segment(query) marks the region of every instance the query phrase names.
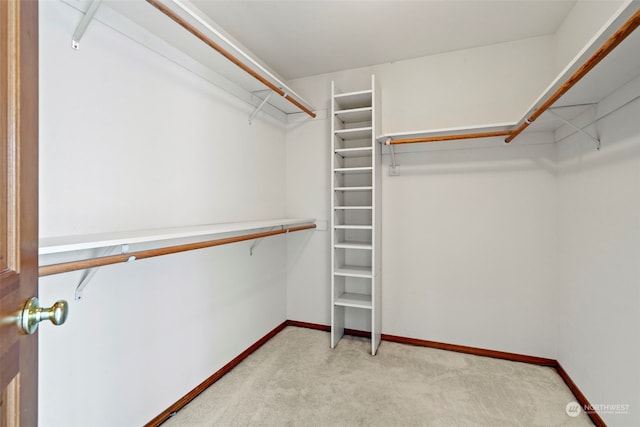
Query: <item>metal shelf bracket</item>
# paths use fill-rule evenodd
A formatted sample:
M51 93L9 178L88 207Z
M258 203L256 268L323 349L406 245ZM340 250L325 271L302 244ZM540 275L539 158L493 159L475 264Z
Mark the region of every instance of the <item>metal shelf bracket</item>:
M82 300L84 290L88 284L98 271L98 267L86 270L83 274L80 282L76 288L75 295L75 300ZM114 254L119 247L121 252L123 255L129 251L129 245L123 243L123 245L107 247L102 250L98 257L105 257Z
M257 114L263 107L267 102L271 96L274 92L269 92L269 93L262 101L259 105L253 112L250 116L248 120L248 121L251 126L253 120Z
M601 143L598 137L593 136L584 130L584 128L579 127L556 112L550 107L547 111L567 125L584 135L594 142L598 151L599 151L601 147Z
M102 0L93 0L77 27L72 37L72 49L79 50L80 41L100 5Z
M256 239L252 244L249 250L250 256L254 255L253 254L254 249L264 240L264 236L263 238ZM275 227L271 227L269 231L272 231L278 228L277 226ZM282 229L285 229L284 225L279 227Z

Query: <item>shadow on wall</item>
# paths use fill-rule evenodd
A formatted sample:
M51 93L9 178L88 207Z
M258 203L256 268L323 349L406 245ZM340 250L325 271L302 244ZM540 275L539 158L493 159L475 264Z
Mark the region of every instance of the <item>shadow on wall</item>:
M308 245L314 234L314 229L309 232L298 233L288 234L287 238L288 257L287 268L289 272L296 265L298 261L301 257L304 252L304 247Z
M553 176L557 175L557 168L556 153L554 147L547 137L544 141L533 144L505 144L501 138L492 138L475 144L465 141L463 145L455 142L431 143L429 147L415 147L415 151L408 151L414 147L404 148L400 152L395 146L396 175L417 175L470 174L543 170ZM385 148L383 163L390 169L393 161L389 148Z

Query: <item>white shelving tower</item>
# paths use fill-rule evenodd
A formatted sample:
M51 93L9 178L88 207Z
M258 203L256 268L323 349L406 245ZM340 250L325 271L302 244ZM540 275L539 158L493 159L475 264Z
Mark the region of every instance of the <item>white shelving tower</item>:
M381 165L380 144L376 143L376 136L379 132L379 92L376 88L375 76L371 76L371 88L355 92L338 92L332 81L331 116L331 159L332 212L331 219L332 274L331 279L331 348L335 347L345 332L345 320L353 319L359 330L361 325L371 333L371 355L376 354L381 339L381 267L381 230L380 213Z

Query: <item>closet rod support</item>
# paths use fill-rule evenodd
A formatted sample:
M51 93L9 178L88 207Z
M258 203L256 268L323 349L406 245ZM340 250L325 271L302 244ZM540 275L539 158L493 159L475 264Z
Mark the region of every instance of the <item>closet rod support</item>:
M391 160L391 164L389 170L389 176L395 176L399 175L396 162L394 146L391 143L391 138L387 138L385 141L385 145L389 146L390 148Z
M79 51L80 41L84 34L88 26L92 20L96 12L100 5L102 0L93 0L90 5L85 14L78 25L72 37L72 48Z
M547 111L567 125L584 135L594 142L598 151L599 151L601 147L601 143L599 139L593 136L580 127L571 122L564 117L554 111L550 107Z
M259 245L264 238L265 237L263 237L255 240L252 244L249 250L250 257L251 255L252 257L254 249ZM277 229L279 227L275 226L277 227L270 227L272 228L268 231L273 231ZM281 226L281 229L287 231L287 232L289 231L285 229L284 226Z
M75 291L75 300L82 300L84 296L83 294L84 290L89 283L98 271L98 267L86 270L83 274L82 278ZM119 246L112 246L104 249L100 255L100 257L107 256L114 254ZM129 249L129 245L125 244L120 246L121 250L121 253L127 253Z
M265 237L318 228L316 224L303 225L279 229L257 233L244 234L232 237L188 243L143 250L122 254L118 254L107 256L40 266L38 272L40 277L80 270L84 270L92 268L121 263L131 260L138 260L195 250L258 239Z
M253 112L250 116L248 121L251 126L253 120L257 114L263 107L267 102L271 96L274 92L269 92L269 93L262 101L259 105Z

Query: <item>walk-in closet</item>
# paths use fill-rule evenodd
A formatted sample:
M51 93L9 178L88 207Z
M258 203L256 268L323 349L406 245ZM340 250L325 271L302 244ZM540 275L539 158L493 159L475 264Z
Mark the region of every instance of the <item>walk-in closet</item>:
M640 0L370 1L49 0L36 2L11 0L1 5L3 124L2 244L0 426L71 427L237 425L377 425L397 420L403 425L640 425L640 65ZM33 292L11 277L32 283Z

